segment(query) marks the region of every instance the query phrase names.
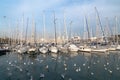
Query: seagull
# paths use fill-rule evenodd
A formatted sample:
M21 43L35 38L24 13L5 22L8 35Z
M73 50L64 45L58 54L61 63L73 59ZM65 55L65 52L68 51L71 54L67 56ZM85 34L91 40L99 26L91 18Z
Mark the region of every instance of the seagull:
M67 70L66 66L65 69L66 70Z
M76 69L76 73L77 72L80 70Z
M9 66L11 63L12 62L9 62Z
M73 65L76 66L76 64Z
M118 67L115 69L119 70L120 68Z
M26 65L25 61L24 64L25 65Z
M33 64L33 62L30 63Z
M64 73L63 75L62 73L61 76L64 80L65 76Z
M94 75L93 71L92 73L91 71L91 75Z
M44 78L46 76L42 73L40 73L40 78Z
M85 64L84 62L83 66L87 65Z

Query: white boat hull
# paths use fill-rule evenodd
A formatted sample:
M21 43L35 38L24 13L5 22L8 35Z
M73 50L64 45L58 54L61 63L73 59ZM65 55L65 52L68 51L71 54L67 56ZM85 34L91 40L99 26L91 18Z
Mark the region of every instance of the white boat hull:
M29 48L28 51L29 54L35 54L36 52L36 48Z
M68 49L64 47L61 47L60 50L60 52L64 53L68 53Z
M108 48L109 51L116 51L116 48Z
M93 50L89 49L79 49L79 51L84 52L91 52Z
M49 48L49 51L53 53L57 53L58 51L57 47L52 46L52 47Z
M116 48L116 50L120 50L120 46L119 44Z
M88 47L80 46L79 49L79 51L84 52L91 52L92 50L92 49Z
M40 49L39 47L39 51L44 54L48 52L48 48L44 47L41 47Z
M16 51L21 54L26 53L28 49L25 47L21 47L23 48L20 48Z
M76 52L80 49L78 47L73 44L69 46L68 49L70 52Z
M102 52L100 53L104 52L107 52L109 50L107 49L92 49L92 52Z

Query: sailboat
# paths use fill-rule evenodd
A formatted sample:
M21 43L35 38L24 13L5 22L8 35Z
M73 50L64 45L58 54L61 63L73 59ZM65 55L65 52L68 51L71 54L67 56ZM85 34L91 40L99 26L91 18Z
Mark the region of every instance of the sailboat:
M49 49L49 51L53 53L57 53L58 51L58 49L56 45L57 45L57 41L56 28L56 22L55 11L54 14L54 23L55 35L55 44L51 45Z
M102 33L102 34L103 38L102 36L103 42L104 40L106 44L106 40L104 32L100 19L99 14L96 7L95 6L95 10L97 15L97 21L99 21L99 24L98 25L100 26ZM107 52L108 50L105 46L101 46L99 45L98 47L98 43L95 48L92 49L92 52ZM97 42L98 42L98 41L97 40Z
M119 44L116 48L116 50L120 50L120 46Z
M85 46L79 46L79 51L84 52L91 52L93 50L89 47Z
M116 51L116 46L114 45L110 45L110 48L109 46L108 51Z
M40 52L44 54L48 52L48 48L49 47L45 46L45 15L43 13L43 22L44 26L43 31L43 45L39 48L39 52Z
M68 48L69 51L72 52L76 52L80 49L74 44L70 44Z
M17 52L21 54L23 54L27 52L28 48L28 47L23 45L23 40L24 42L23 38L23 34L24 26L24 16L23 14L22 24L23 24L21 32L21 35L20 46L18 46L18 48Z
M110 42L110 44L108 48L109 51L116 51L115 38L113 38L113 33L110 27L109 28L111 31L111 38L112 38ZM116 31L115 27L116 29L117 27L115 23L115 26L113 30L114 30L114 34ZM107 19L107 28L108 26L108 17ZM116 18L115 21L116 22ZM107 31L107 33L108 33L108 32Z
M5 52L9 52L10 51L6 45L4 44L0 44L0 55Z
M118 29L119 31L118 27L117 23L118 25L117 16L116 18L116 35L115 33L116 37L116 50L120 50L120 45L118 39L119 41L118 33Z
M19 48L17 52L21 54L27 53L27 50L28 48L24 46L23 48L23 46Z
M48 52L48 48L44 46L43 45L40 49L39 47L39 51L44 54Z
M29 50L28 48L28 53L31 54L36 54L37 48L36 50L35 39L35 26L36 26L34 22L34 19L32 22L32 30L31 43Z
M55 46L51 46L49 49L50 52L53 53L57 53L58 51L57 47Z
M84 52L91 52L92 50L90 46L88 46L85 42L85 45L81 46L79 46L79 51ZM84 24L85 22L84 27L84 32L87 28L88 41L89 43L90 41L90 33L88 24L87 17L85 15ZM85 24L86 24L86 25L85 26Z
M63 44L59 47L59 51L63 53L68 53L68 48L70 44L68 43L67 30L66 25L66 21L65 12L64 14L64 21L63 19L64 23L64 35L62 36L64 36L63 40ZM70 22L70 26L71 28L72 21ZM70 32L71 34L71 31ZM70 35L70 37L71 37L71 36Z
M60 52L63 53L68 53L68 51L69 53L68 48L70 44L68 43L61 45L58 47Z

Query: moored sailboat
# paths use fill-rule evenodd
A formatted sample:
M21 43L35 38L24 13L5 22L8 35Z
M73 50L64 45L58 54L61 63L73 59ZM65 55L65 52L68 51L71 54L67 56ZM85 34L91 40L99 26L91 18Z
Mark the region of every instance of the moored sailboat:
M69 51L72 52L77 52L79 49L76 45L72 44L70 44L68 48Z
M48 48L44 46L43 46L39 48L39 51L44 54L48 52Z

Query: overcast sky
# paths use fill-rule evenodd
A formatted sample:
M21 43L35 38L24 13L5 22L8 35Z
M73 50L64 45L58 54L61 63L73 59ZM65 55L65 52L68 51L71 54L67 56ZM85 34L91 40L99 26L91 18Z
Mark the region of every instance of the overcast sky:
M5 16L11 20L11 25L16 25L16 20L20 20L23 14L24 14L25 20L28 16L32 21L32 15L33 15L35 20L37 29L41 29L42 32L43 24L42 20L43 10L46 17L46 26L47 32L51 32L52 29L53 31L53 10L54 10L56 15L57 21L57 26L61 27L57 29L61 30L64 25L63 26L63 21L64 15L63 15L65 12L66 21L66 25L67 27L71 26L68 24L72 21L73 21L72 26L72 33L76 32L76 33L80 34L83 32L84 18L85 14L88 17L89 21L89 23L90 27L94 28L96 24L96 20L95 19L96 17L94 7L97 7L97 9L100 15L101 20L103 27L105 24L105 17L109 17L108 18L112 27L113 23L114 25L114 17L117 16L119 21L120 19L120 0L0 0L0 22L1 20L0 25L1 25L0 27L1 31L3 28L1 27L5 26L5 19L4 21ZM119 24L120 22L120 21L118 22ZM6 22L8 23L7 20Z

